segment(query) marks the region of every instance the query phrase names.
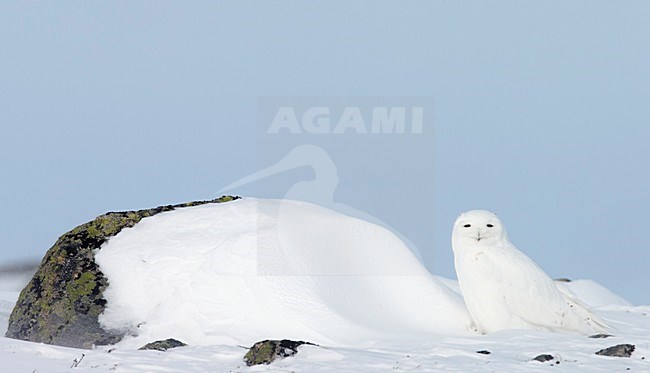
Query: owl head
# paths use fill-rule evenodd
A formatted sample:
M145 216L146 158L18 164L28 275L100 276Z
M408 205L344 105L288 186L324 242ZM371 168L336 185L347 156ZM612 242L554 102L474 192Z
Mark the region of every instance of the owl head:
M455 221L452 236L452 243L455 250L468 245L482 247L490 247L496 244L506 242L508 240L505 228L495 213L485 210L473 210L461 214Z

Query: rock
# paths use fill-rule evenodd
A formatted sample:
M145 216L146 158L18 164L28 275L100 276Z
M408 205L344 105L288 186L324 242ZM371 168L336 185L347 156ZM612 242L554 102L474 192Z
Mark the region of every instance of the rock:
M94 252L100 248L102 244L125 228L132 227L142 219L163 212L178 208L231 201L241 197L224 196L215 200L191 202L185 204L162 206L151 209L123 212L110 212L77 227L61 236L53 247L49 249L32 279L22 291L10 317L6 337L23 340L72 347L89 349L96 345L113 344L122 339L123 333L103 330L98 321L98 316L107 305L102 293L109 284L94 260Z
M601 339L612 337L613 337L613 335L605 334L596 334L588 337L588 338Z
M173 338L169 338L169 339L152 342L147 344L138 350L150 350L165 351L169 349L178 347L187 346L187 344Z
M487 355L491 354L491 352L487 350L481 350L476 352L479 354L482 354Z
M622 344L614 346L596 352L597 355L617 357L623 357L627 358L631 357L631 356L635 349L635 345L627 344Z
M541 363L553 360L555 358L551 355L547 354L542 354L540 355L539 355L533 359L534 361L543 362Z
M302 341L278 340L265 340L255 343L249 350L244 357L244 360L247 366L250 366L264 364L269 364L276 360L295 355L297 352L297 347L306 344L315 345L311 343Z

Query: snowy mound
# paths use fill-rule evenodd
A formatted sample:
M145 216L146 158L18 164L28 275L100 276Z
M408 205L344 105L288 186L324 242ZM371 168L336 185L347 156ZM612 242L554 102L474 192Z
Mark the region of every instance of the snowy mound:
M318 343L341 344L358 344L374 338L407 338L465 332L470 320L461 297L429 273L397 237L382 227L308 203L280 200L245 199L223 204L213 204L175 210L144 219L133 228L125 229L102 246L95 259L110 283L104 294L109 304L99 320L105 328L126 330L135 335L122 342L126 346L138 347L147 342L172 337L193 345L224 344L250 344L261 339L276 338L303 339Z
M562 282L556 282L556 285L567 288L583 302L592 307L599 307L611 305L618 306L631 306L631 303L596 282L592 280L583 279L564 283Z

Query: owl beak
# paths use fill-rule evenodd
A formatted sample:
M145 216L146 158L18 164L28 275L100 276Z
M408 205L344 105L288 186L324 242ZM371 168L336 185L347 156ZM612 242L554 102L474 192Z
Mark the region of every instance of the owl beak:
M477 240L479 243L481 239L481 235L480 232L478 232Z

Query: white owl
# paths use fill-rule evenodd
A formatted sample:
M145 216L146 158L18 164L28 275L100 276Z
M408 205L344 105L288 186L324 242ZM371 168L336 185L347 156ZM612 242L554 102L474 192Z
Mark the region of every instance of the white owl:
M488 333L505 329L532 329L556 332L574 332L585 334L603 333L609 329L606 323L591 312L588 306L582 303L566 290L557 287L552 279L532 260L513 245L509 240L504 226L493 212L482 210L473 210L460 215L455 222L452 235L452 244L455 260L455 266L460 287L467 306L478 333Z

